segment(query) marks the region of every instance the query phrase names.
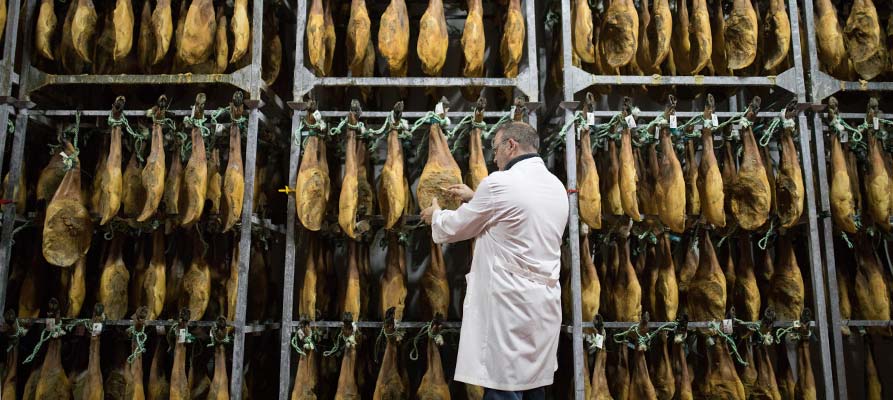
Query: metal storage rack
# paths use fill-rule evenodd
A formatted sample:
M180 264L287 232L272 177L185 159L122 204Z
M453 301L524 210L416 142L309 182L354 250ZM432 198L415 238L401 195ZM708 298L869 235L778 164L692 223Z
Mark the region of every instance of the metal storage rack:
M754 77L717 76L713 77L695 76L606 76L590 74L572 65L572 45L563 45L563 96L566 122L573 120L576 107L575 95L593 85L603 85L690 86L702 88L742 87L751 86L780 88L794 94L798 103L805 103L807 99L804 70L799 32L799 9L797 0L788 0L787 4L792 34L792 53L794 64L792 68L776 76ZM815 325L818 332L823 384L825 398L833 397L832 361L827 340L820 340L828 337L828 323L825 313L824 273L818 235L816 199L813 176L809 129L806 116L798 113L799 143L805 188L806 216L808 223L809 261L812 284L815 315ZM583 400L584 394L583 367L583 329L581 297L580 254L579 241L571 240L571 284L573 315L572 331L575 376L574 383L575 399ZM569 223L570 237L579 236L578 203L576 192L575 127L566 137L567 186L571 205L571 215ZM571 44L571 34L571 0L561 0L562 25L562 43ZM812 25L811 5L807 0L807 24ZM606 117L614 113L600 114Z
M230 74L196 75L191 74L57 75L41 71L32 64L32 45L34 18L39 0L10 0L3 60L0 64L0 96L5 104L0 107L0 122L6 119L14 104L16 108L15 130L8 174L11 182L17 182L21 173L28 122L35 115L56 116L72 116L78 110L36 110L37 105L31 101L32 93L41 88L56 85L129 85L133 84L175 86L219 83L232 85L247 92L246 107L249 111L247 139L245 145L244 173L246 192L244 196L239 245L239 282L235 321L228 322L234 329L230 376L230 393L232 399L240 399L242 391L242 375L246 334L278 329L278 324L246 325L246 310L252 226L263 226L274 231L285 231L251 213L253 206L253 187L255 176L259 123L263 118L260 108L264 105L263 98L284 112L285 104L261 79L262 42L264 1L253 1L251 7L251 64ZM4 205L2 238L0 242L0 309L4 309L11 253L11 240L15 215L14 203ZM25 12L21 57L21 70L18 76L13 70L21 10ZM13 81L19 81L18 99L10 96ZM106 321L107 325L129 325L132 321ZM168 321L147 321L147 325L167 325ZM83 114L107 115L107 111L88 111ZM0 144L5 144L6 129L1 129ZM212 323L198 321L188 325L201 327ZM283 0L282 6L289 10L291 3ZM15 190L13 183L6 188L10 194ZM45 321L37 319L29 322L38 323ZM182 115L185 111L174 112Z
M537 126L537 101L540 97L539 76L537 62L535 0L521 0L526 30L526 47L517 78L497 78L487 77L477 78L455 77L318 77L304 65L304 44L307 9L307 0L297 0L296 15L296 37L293 101L288 103L293 110L292 121L292 135L298 129L307 107L306 98L314 89L328 87L425 87L458 88L468 86L476 86L488 88L513 87L528 97L529 120L532 125ZM287 209L285 258L280 349L279 400L289 399L292 381L291 366L291 336L295 327L300 325L300 321L294 321L294 291L296 240L295 232L297 224L294 196L289 196ZM301 156L300 145L291 140L288 182L295 182ZM364 111L361 119L385 119L391 111ZM313 321L310 327L333 328L342 326L343 321ZM399 321L398 328L420 328L427 322ZM382 322L360 321L358 328L381 328ZM341 117L348 114L343 111L320 112L325 117ZM413 118L422 117L424 112L403 111L403 117ZM485 119L497 118L506 112L484 112ZM444 322L443 327L459 328L462 324L458 322ZM448 116L466 115L468 112L448 112Z
M833 365L836 381L836 391L828 395L841 400L848 399L847 378L844 345L844 340L841 329L847 326L856 327L889 326L891 321L876 321L842 320L840 312L837 274L833 232L833 222L828 218L822 218L822 241L824 245L824 261L826 266L828 299L828 312L830 316L830 337L833 343ZM806 16L807 53L809 57L810 93L809 100L816 105L815 109L823 109L821 103L833 94L843 91L859 91L863 93L893 91L893 82L842 81L822 72L819 67L813 0L804 0L804 9ZM812 117L815 146L817 178L821 211L825 213L830 212L830 191L828 177L828 168L825 158L824 130L827 128L821 112L814 112ZM840 113L843 119L863 119L865 114Z

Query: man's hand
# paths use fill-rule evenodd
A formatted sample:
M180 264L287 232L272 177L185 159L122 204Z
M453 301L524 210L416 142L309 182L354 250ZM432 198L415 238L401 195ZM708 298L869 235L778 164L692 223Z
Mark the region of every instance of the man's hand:
M443 189L447 192L459 198L464 202L468 202L474 197L474 192L471 188L464 184L456 184Z
M436 197L432 198L432 202L431 206L423 210L422 211L420 217L426 224L431 225L434 212L441 210Z

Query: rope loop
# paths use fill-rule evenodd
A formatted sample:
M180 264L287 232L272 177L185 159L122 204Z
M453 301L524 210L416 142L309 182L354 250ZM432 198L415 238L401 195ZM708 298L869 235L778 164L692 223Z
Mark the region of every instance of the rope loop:
M62 324L54 323L52 328L46 327L42 332L39 340L32 352L24 361L23 364L30 363L35 358L43 344L51 339L59 338L66 333L61 325Z
M135 347L132 354L128 356L127 361L130 365L142 354L146 353L145 343L147 340L147 335L145 332L145 327L144 325L137 331L134 326L130 326L126 332L133 337L134 341Z

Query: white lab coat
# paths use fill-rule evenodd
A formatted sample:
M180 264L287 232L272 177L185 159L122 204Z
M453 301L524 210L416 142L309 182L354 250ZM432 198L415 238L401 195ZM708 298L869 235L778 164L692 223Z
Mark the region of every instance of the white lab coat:
M557 351L561 319L560 287L559 283L561 239L567 223L569 209L566 191L562 183L548 170L540 157L520 160L508 170L492 173L480 183L472 200L454 211L442 209L432 215L432 237L437 244L476 239L471 270L466 276L467 284L455 380L496 390L521 391L551 385L557 365Z

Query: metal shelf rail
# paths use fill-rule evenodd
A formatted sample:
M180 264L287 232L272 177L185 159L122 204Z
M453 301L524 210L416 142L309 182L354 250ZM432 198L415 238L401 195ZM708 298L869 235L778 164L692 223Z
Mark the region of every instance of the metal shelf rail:
M0 106L0 123L8 114L13 103L17 109L14 138L8 175L11 182L17 182L21 173L28 122L33 110L37 105L31 102L31 96L36 90L52 85L117 85L142 84L176 86L209 83L227 83L246 91L250 100L244 101L249 111L244 170L245 188L254 187L259 121L263 95L275 105L284 109L284 102L263 83L261 74L263 18L265 1L252 1L251 64L231 74L209 75L176 74L168 75L53 75L36 69L32 64L32 44L34 19L38 0L24 0L25 12L21 57L22 72L16 76L11 69L15 52L15 35L19 30L20 0L11 0L9 4L9 15L2 70L0 76L0 90L7 105ZM239 246L239 278L235 321L231 321L234 331L230 378L231 399L241 399L245 340L245 333L258 331L246 324L247 287L250 262L251 231L253 219L253 190L245 190ZM5 204L3 208L3 227L0 239L0 309L4 309L11 254L11 240L15 215L15 204ZM19 94L17 99L10 98L11 83L17 76L19 80ZM0 145L5 141L5 129L0 129ZM6 193L14 193L15 185L10 183ZM269 225L268 221L257 221Z
M342 87L346 86L357 87L463 87L467 86L490 87L516 87L532 101L539 99L539 89L537 60L535 4L535 0L522 0L522 12L525 16L526 32L527 36L525 53L526 64L523 59L519 75L515 78L498 78L486 77L478 78L456 77L329 77L318 77L304 65L304 44L307 9L307 0L297 0L296 17L296 38L294 92L294 101L299 101L315 87Z
M563 64L565 123L574 119L575 95L593 85L636 85L659 86L682 85L708 88L757 86L781 88L795 95L798 103L805 103L807 99L800 39L800 35L792 34L792 55L795 66L777 76L752 77L719 76L715 77L609 76L592 75L572 65L572 45L563 46ZM809 260L814 300L813 309L818 310L816 317L817 333L821 339L828 338L828 323L825 308L824 273L818 235L816 197L813 175L809 128L806 115L798 112L799 144L803 168L808 226ZM575 379L574 384L575 399L582 400L585 394L583 370L583 348L580 261L579 241L570 240L571 257L572 332L573 338ZM579 233L575 148L576 127L572 127L567 136L565 146L568 195L570 199L569 235L576 238ZM831 361L828 340L819 340L822 376L821 380L826 399L833 397L833 383ZM797 0L787 0L792 33L799 32L799 10ZM563 17L562 22L562 43L571 44L572 18ZM570 0L561 0L561 16L571 16ZM807 23L812 24L811 2L807 1Z

